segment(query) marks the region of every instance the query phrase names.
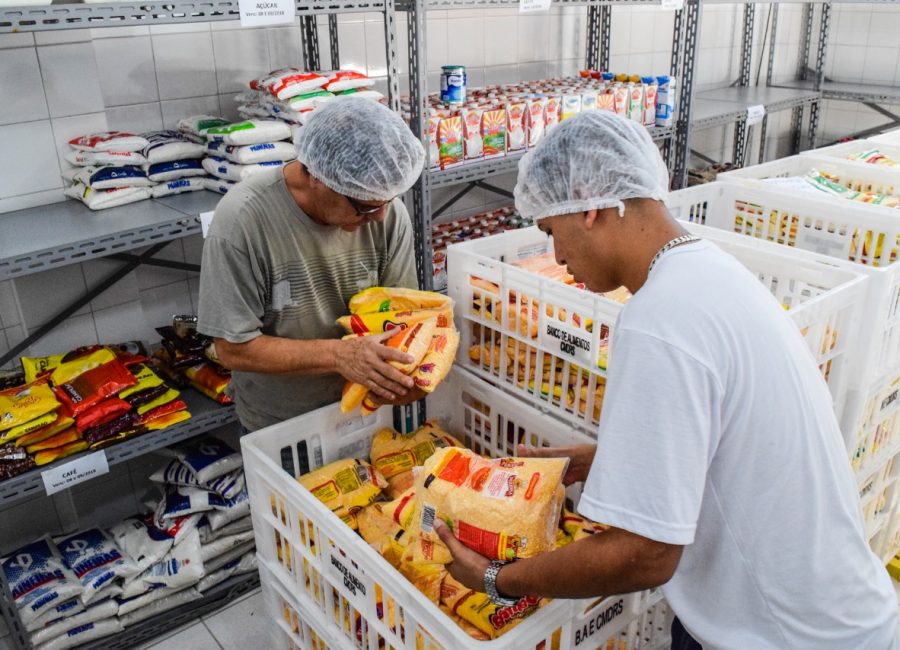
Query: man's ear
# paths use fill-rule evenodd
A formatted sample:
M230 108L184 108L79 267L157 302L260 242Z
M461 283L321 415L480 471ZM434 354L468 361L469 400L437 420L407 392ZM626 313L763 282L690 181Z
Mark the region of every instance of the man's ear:
M599 216L599 211L595 209L591 209L586 211L584 216L585 226L587 229L591 229Z

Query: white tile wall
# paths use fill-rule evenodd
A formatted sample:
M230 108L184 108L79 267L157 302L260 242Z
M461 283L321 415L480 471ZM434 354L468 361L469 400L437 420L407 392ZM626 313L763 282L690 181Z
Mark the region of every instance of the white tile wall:
M103 100L106 106L115 106L153 102L158 102L159 98L151 39L148 35L123 38L102 38L93 40L93 45Z
M248 81L259 76L260 72L269 70L268 42L265 29L232 29L220 31L213 30L212 35L215 58L216 78L219 93L235 93L244 90Z
M213 95L218 91L212 36L207 28L206 32L156 34L152 37L153 49L156 65L156 74L160 99L167 100Z
M64 117L102 111L105 106L100 85L93 44L86 42L38 47L38 53L51 117Z
M56 149L49 120L45 120L0 126L0 159L7 161L0 176L0 199L62 187L56 153Z
M0 94L4 99L0 104L0 125L45 119L49 117L36 50L32 47L5 50L2 56L3 64L0 68Z

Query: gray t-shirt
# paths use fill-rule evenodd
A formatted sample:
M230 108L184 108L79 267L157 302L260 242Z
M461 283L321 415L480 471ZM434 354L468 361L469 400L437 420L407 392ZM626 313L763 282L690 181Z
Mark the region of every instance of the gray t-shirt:
M315 223L299 208L289 191L280 168L254 175L231 190L219 203L204 247L201 268L198 329L204 334L236 343L247 342L263 334L292 339L340 338L344 333L335 323L337 318L348 313L347 303L354 294L371 286L417 287L411 223L404 204L398 199L389 207L383 223L369 223L352 232ZM251 432L339 400L344 379L337 374L289 377L251 372L234 372L228 394L235 400L240 421Z

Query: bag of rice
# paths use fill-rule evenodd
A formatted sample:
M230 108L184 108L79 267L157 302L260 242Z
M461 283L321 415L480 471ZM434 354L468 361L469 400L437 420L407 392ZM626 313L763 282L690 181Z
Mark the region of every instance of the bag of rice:
M56 547L47 536L12 552L2 560L2 568L21 621L26 626L45 614L51 612L63 603L81 595L82 591L81 585L76 577L63 561Z
M428 422L408 436L389 428L380 429L372 438L370 457L373 465L389 483L385 491L391 499L397 498L414 486L413 467L424 465L425 461L432 456L437 448L454 447L463 447L462 443L445 432L435 422Z
M241 146L229 145L219 142L207 142L207 150L210 155L221 157L238 164L251 164L278 161L284 162L295 159L297 154L293 145L289 142L275 142Z
M201 484L192 470L178 459L173 459L164 467L159 469L150 476L150 480L159 483L190 487L196 487L214 492L224 499L234 498L243 489L245 480L243 470L239 468L205 483Z
M146 158L140 152L124 151L102 151L98 152L78 151L70 151L65 155L65 160L71 164L81 167L90 166L113 165L141 165L147 162Z
M290 126L278 120L254 119L222 126L212 127L206 130L205 134L208 140L220 142L231 145L246 145L288 140L291 136Z
M140 167L132 165L123 165L121 166L85 167L68 170L63 173L64 180L74 183L79 183L89 186L94 190L98 190L128 187L149 187L154 184Z
M206 484L214 479L243 467L241 455L224 442L218 439L210 437L206 437L187 442L162 451L166 454L179 460L193 473L200 484Z
M213 531L209 523L208 518L204 518L200 523L198 527L202 544L207 544L221 537L235 534L252 530L252 520L248 515L242 518L227 524L215 531Z
M364 74L351 70L338 70L321 73L329 79L324 88L333 93L359 88L367 88L375 85L375 80L371 79Z
M206 515L211 531L218 531L233 521L246 517L250 511L250 503L246 487L235 497L225 502L225 508L209 512Z
M206 172L203 168L200 160L196 159L180 160L149 164L144 166L148 179L153 182L162 182L195 176L204 176Z
M294 68L286 68L271 72L260 79L251 82L250 87L255 90L263 88L280 100L286 99L297 95L309 92L328 83L327 77L311 72L304 71Z
M160 561L170 550L174 543L173 539L164 531L153 526L149 526L145 520L139 517L131 517L111 528L110 533L117 545L135 563L136 573L143 573L146 569Z
M279 103L285 110L290 111L302 112L308 110L312 110L324 103L334 99L335 95L331 92L325 90L317 89L318 90L294 96Z
M68 142L75 150L92 152L111 151L119 152L140 151L147 147L149 143L145 138L132 133L117 131L110 131L77 137Z
M115 207L150 198L151 190L146 187L125 187L102 190L96 190L81 182L76 182L63 190L67 197L79 200L92 210L97 210Z
M171 521L187 515L205 512L216 509L223 509L225 505L225 500L215 493L195 487L175 486L169 486L166 491L165 497L160 501L154 515L154 524L159 528L164 528Z
M351 89L343 91L337 94L338 98L353 96L351 97L370 99L377 101L384 99L384 94L374 89L369 89L361 88L359 89Z
M561 482L568 465L568 458L504 458L486 459L464 448L449 447L436 450L419 473L415 485L417 504L411 530L437 546L444 547L433 528L434 519L439 516L462 543L490 559L509 560L531 557L553 549L565 493Z
M75 574L80 581L83 589L81 596L82 601L86 606L103 590L119 578L126 579L135 575L137 567L131 560L123 556L118 547L100 529L91 529L64 539L57 546L66 564Z
M246 552L238 558L231 560L219 569L210 572L198 583L197 588L201 593L219 584L234 575L239 575L257 570L258 566L255 552Z
M350 299L348 306L350 314L360 314L378 312L426 310L440 310L448 307L452 309L453 303L451 298L436 292L424 291L400 287L371 287L356 294Z
M344 459L329 464L299 477L298 481L337 516L353 529L357 530L356 513L376 500L388 483L373 466L363 460L353 459Z
M196 115L183 118L177 123L177 127L180 132L189 135L203 137L207 129L227 125L228 121L220 117L208 115Z
M203 159L202 164L205 171L214 176L220 179L235 182L239 182L255 174L270 168L283 166L283 161L273 161L262 163L244 165L235 163L228 161L223 158L208 157Z
M206 190L218 193L224 195L238 183L236 182L222 179L215 177L204 177L202 180Z
M170 589L182 588L195 584L205 575L198 530L194 529L179 543L173 546L169 553L159 562L150 567L141 577L146 584L166 587Z
M205 154L203 145L188 141L179 131L167 130L155 131L142 134L149 144L141 151L149 165L181 160L202 158Z
M196 176L188 178L182 178L158 184L151 189L151 195L154 199L188 192L192 192L207 189L207 177L203 176Z

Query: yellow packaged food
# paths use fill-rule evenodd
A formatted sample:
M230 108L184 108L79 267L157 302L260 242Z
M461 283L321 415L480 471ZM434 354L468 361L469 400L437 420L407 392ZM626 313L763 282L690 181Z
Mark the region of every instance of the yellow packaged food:
M381 504L376 504L381 512L395 523L400 528L407 529L411 524L416 505L414 488L411 487L391 501Z
M37 466L42 466L87 449L88 443L80 439L59 447L58 447L37 452L33 457Z
M377 551L395 568L400 564L405 546L404 531L393 519L384 512L379 503L375 503L360 510L357 514L358 531L365 541Z
M0 437L6 441L15 441L19 447L24 445L18 445L18 441L29 434L36 432L54 423L57 418L57 413L51 412L20 425L14 427L4 432Z
M156 408L169 403L179 398L180 392L170 388L164 393L150 402L141 405L136 408L136 412L140 415L143 415Z
M70 427L53 436L42 441L26 447L26 452L33 455L40 451L56 448L76 441L82 439L82 437L75 427Z
M414 383L426 393L432 393L450 371L454 362L460 341L459 332L454 328L437 328L434 333L430 347L413 374Z
M494 604L486 594L471 590L455 580L448 574L445 578L441 588L441 603L455 615L472 625L491 639L495 639L512 629L548 601L535 596L524 596L513 605L501 606Z
M424 562L415 562L409 561L404 557L397 569L408 580L427 598L436 605L440 602L441 586L448 573L445 568L446 563Z
M357 530L356 513L376 500L387 485L386 481L374 467L365 461L354 459L343 459L298 477L298 481L350 527Z
M59 408L60 404L46 380L39 380L28 384L0 391L0 432L4 432L29 422ZM0 444L11 440L4 433L0 433Z
M53 413L54 417L53 421L42 427L27 434L23 435L15 440L16 447L26 447L45 440L70 427L75 423L74 418L58 413Z
M609 528L606 525L593 522L575 513L564 510L561 523L562 530L571 537L574 542L584 538L592 536L594 534L603 532Z
M163 415L148 421L140 426L140 430L149 431L160 430L174 425L190 419L191 415L187 410L180 410ZM123 431L117 438L117 441L129 436L137 431Z
M51 379L54 385L58 386L65 383L68 383L83 373L98 367L103 364L116 359L116 355L107 348L99 348L87 354L77 356L70 360L63 360L56 366L51 375Z
M491 637L483 632L479 629L457 615L452 610L442 603L438 607L465 632L476 641L486 641L491 640Z
M439 293L398 287L396 288L372 287L354 295L348 305L351 314L379 312L402 311L410 311L424 309L443 309L452 304L451 299Z
M131 395L151 388L163 385L163 379L146 364L138 364L130 368L130 370L137 380L137 384L122 390L117 394L121 399L125 399Z
M433 529L434 518L440 517L463 544L491 559L509 560L531 557L553 549L564 496L561 480L568 466L568 458L505 458L485 459L467 449L454 447L437 450L426 462L415 482L417 504L411 531L415 533L421 531L422 537L443 546Z
M394 329L401 329L431 319L437 319L437 327L450 327L453 321L453 314L452 305L445 308L432 310L392 311L349 315L340 317L337 322L347 333L360 335L364 334L385 332Z
M56 368L63 360L66 354L60 354L47 357L22 357L20 359L26 383L31 383L40 376Z
M422 465L438 448L463 446L460 442L445 432L435 422L428 422L410 435L404 435L390 428L381 429L372 438L370 457L373 465L388 482L387 495L394 499L413 486L413 468Z

